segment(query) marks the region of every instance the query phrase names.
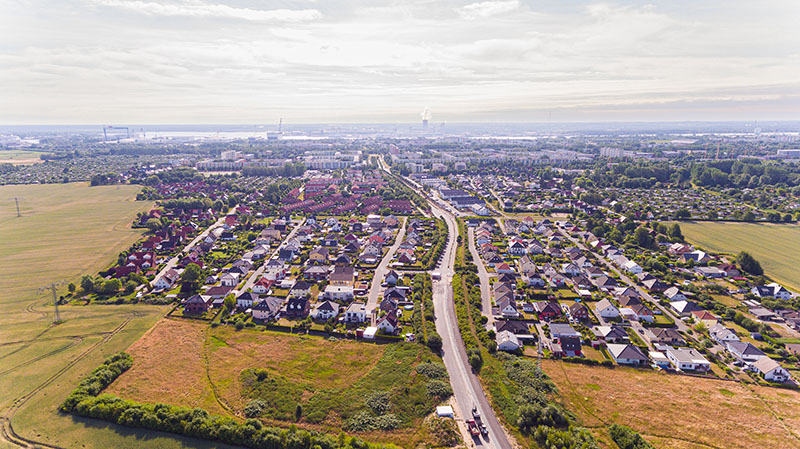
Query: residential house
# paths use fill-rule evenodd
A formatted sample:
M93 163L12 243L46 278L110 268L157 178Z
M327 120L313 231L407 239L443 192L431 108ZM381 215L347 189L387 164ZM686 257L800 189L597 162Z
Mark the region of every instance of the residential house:
M723 345L724 345L728 342L740 341L739 337L735 331L720 324L717 324L709 329L709 334L713 340Z
M765 380L772 382L785 382L791 379L790 373L782 367L774 360L768 357L762 357L751 365L756 372L762 374Z
M308 258L310 262L314 263L323 264L328 262L329 252L328 248L316 248L311 250Z
M285 313L287 318L303 318L307 316L309 312L310 308L310 300L306 297L290 297L287 301L286 305L286 309Z
M235 273L227 272L220 277L220 281L223 286L234 287L238 285L240 276L239 273Z
M608 299L603 299L595 304L594 308L596 313L603 318L607 319L611 319L618 318L620 315L619 309L612 304Z
M654 314L652 310L646 306L642 304L632 304L629 308L634 312L635 316L638 321L645 321L651 323L655 320Z
M329 268L320 266L311 266L304 270L303 274L305 278L316 281L320 281L326 279L329 274Z
M551 323L549 326L550 333L553 338L573 337L580 338L581 334L577 331L570 325L565 323Z
M792 293L779 284L775 283L771 283L764 286L756 286L751 289L751 293L760 298L764 298L771 297L778 299L788 300L792 298Z
M673 328L651 328L646 330L644 335L653 345L658 344L662 344L674 346L685 346L685 341L678 331Z
M607 343L619 343L628 341L629 337L626 331L622 328L618 326L597 326L592 329L593 333L598 340Z
M581 321L585 321L589 320L589 312L587 307L583 304L579 302L576 302L569 306L569 310L570 316L574 319Z
M377 325L378 329L382 330L386 334L395 334L399 328L399 324L397 316L395 311L389 312L377 321Z
M364 303L354 302L349 305L345 311L344 316L344 321L348 323L361 323L366 321L366 307Z
M211 307L212 303L211 298L204 296L198 295L196 294L183 301L184 312L187 314L194 314L199 315L204 313Z
M279 314L283 304L283 300L275 297L269 297L260 301L251 307L251 313L254 319L259 320L268 321L276 318Z
M507 331L515 334L528 335L530 334L529 325L523 321L515 320L497 320L494 322L495 332L498 333L503 331Z
M647 364L649 359L637 346L630 344L613 344L607 344L608 352L615 361L616 362L621 365L629 365L638 366Z
M679 316L686 317L690 316L692 312L702 310L697 304L691 301L685 300L676 301L670 302L670 306Z
M513 333L504 329L503 331L497 332L496 337L497 348L498 350L511 352L516 351L522 347L521 343L517 336Z
M542 319L551 319L562 315L562 311L557 302L542 301L538 301L533 303L534 309L541 320Z
M306 297L310 295L311 284L307 282L303 281L297 281L292 287L289 292L289 296L294 297Z
M687 296L676 287L673 286L664 291L664 296L671 302L681 301L685 301L688 299Z
M322 295L322 299L342 302L346 302L350 301L354 298L354 294L353 287L348 285L330 285L326 286Z
M337 266L329 275L328 278L330 284L335 285L354 286L355 276L355 268L350 266L342 267Z
M258 302L259 298L257 294L250 292L246 292L239 295L236 299L236 305L238 309L243 310L251 307L254 303Z
M311 313L312 318L318 321L327 321L332 318L338 316L340 308L339 304L328 300L322 302L317 304L314 308Z
M696 350L692 348L680 348L668 347L666 351L667 357L674 368L681 371L692 371L705 372L710 370L710 362L701 354Z
M768 356L765 353L751 343L739 341L730 341L725 344L728 351L735 357L742 362L751 363Z
M172 288L178 280L180 276L177 271L173 269L169 269L160 277L154 282L154 288L162 290L167 290Z

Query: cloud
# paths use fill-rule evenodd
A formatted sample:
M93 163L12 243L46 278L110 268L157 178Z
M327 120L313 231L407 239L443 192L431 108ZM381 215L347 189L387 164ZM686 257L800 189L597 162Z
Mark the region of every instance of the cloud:
M506 1L487 1L472 3L462 7L459 11L462 17L469 19L483 18L490 17L507 13L517 10L519 8L520 4L518 0L510 0Z
M300 10L280 9L266 10L234 7L219 3L208 3L197 0L187 0L179 3L165 4L140 0L99 0L98 4L105 6L125 9L153 16L177 16L203 18L222 18L264 22L301 22L314 20L321 17L321 13L315 9L304 9Z

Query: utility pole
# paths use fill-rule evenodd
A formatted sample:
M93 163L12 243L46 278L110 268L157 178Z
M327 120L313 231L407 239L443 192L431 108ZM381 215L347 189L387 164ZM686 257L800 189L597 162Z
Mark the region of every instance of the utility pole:
M58 306L58 302L56 290L56 284L52 282L50 287L52 291L54 308L54 324L58 324L61 322L60 317Z
M18 197L13 198L15 199L17 215L17 217L21 217L21 215L19 203L20 198Z

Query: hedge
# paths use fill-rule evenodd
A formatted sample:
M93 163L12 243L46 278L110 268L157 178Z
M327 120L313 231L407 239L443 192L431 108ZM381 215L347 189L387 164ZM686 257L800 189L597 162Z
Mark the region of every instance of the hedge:
M313 431L299 430L293 426L288 429L263 426L260 420L251 419L241 422L233 418L210 415L207 411L197 408L193 409L162 404L145 404L132 402L109 394L97 395L132 365L132 357L126 353L118 353L108 359L79 384L61 406L59 410L81 416L98 419L130 427L173 433L189 437L214 441L257 449L398 449L395 445L374 444L365 442L355 437L348 437L342 432L338 437Z

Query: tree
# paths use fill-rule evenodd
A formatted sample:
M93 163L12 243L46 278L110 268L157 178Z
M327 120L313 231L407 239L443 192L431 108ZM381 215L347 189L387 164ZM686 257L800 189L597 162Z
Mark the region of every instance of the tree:
M103 282L102 287L102 292L106 294L115 294L122 288L122 284L120 279L114 278Z
M743 214L742 219L745 221L751 222L755 220L755 216L753 212L749 210Z
M70 283L68 286L68 290L70 294L74 293L76 290L76 286L74 283Z
M680 220L689 219L691 215L689 211L685 208L680 208L682 209L677 210L675 214L675 218Z
M758 276L763 275L763 269L758 261L754 258L748 253L743 251L736 256L736 261L740 268L746 272Z
M653 243L653 239L649 232L646 228L640 227L635 230L634 237L637 245L643 248L648 248L652 247Z
M149 218L145 224L145 226L152 232L153 232L157 230L161 227L161 222L159 219L155 218Z
M184 283L194 284L198 283L202 276L202 270L198 265L194 263L190 263L186 268L181 275L181 281Z
M301 405L299 403L296 407L295 414L296 421L299 421L302 416L303 410Z
M224 299L224 306L226 310L230 312L231 311L235 309L236 305L236 300L234 295L232 294L228 294Z
M669 227L668 232L667 232L670 237L679 239L682 241L684 238L682 231L679 224L678 223L674 223L673 225Z
M86 275L82 277L80 285L81 285L81 289L86 293L90 293L94 292L95 284L94 280L91 276L87 275Z

